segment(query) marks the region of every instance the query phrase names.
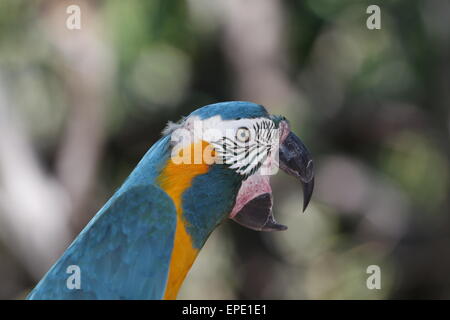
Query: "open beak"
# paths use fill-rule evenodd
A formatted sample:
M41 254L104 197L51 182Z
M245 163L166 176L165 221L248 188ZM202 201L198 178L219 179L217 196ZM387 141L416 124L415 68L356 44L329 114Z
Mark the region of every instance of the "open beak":
M253 230L260 231L276 231L287 230L286 226L277 223L272 212L272 194L268 176L254 174L243 182L237 196L235 205L230 215L230 218L242 225ZM314 182L313 162L306 147L296 135L290 132L282 142L279 149L279 167L289 174L299 178L303 185L304 202L303 207L304 212L313 194Z
M312 195L314 187L314 167L312 158L308 150L301 140L294 134L290 132L281 145L279 149L279 164L281 169L287 173L296 177L299 178L303 186L303 211L305 211L308 205Z

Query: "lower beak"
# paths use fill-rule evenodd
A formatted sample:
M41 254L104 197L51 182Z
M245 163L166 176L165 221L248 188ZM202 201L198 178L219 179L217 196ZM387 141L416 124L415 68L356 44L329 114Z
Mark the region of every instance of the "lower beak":
M279 151L280 168L287 173L300 179L303 186L303 211L305 211L308 205L312 195L314 187L314 170L313 161L308 150L301 140L294 134L290 132L281 145Z

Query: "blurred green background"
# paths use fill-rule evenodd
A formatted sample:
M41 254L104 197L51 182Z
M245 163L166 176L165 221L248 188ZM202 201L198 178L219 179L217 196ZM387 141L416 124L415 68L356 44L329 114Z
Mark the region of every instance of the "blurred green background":
M317 0L299 1L255 0L151 0L57 1L1 0L0 5L0 299L19 299L25 296L88 221L121 184L149 147L157 140L168 119L175 121L200 106L220 101L245 100L263 104L272 113L285 115L314 156L316 168L316 190L307 214L301 214L301 186L282 173L273 178L275 217L290 229L277 233L257 233L226 221L209 239L183 285L179 298L309 299L450 298L450 200L449 193L450 125L450 1L346 1ZM377 3L381 9L381 30L366 29L366 7ZM73 3L81 7L81 30L66 29L67 7ZM381 290L368 290L366 284L368 265L381 267Z

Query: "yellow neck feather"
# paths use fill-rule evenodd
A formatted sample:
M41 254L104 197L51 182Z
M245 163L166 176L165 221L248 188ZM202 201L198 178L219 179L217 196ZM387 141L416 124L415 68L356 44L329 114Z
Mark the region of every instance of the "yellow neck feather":
M190 187L193 179L197 176L208 172L209 165L202 161L198 164L194 164L194 154L193 150L201 150L202 154L205 149L211 146L208 143L201 141L196 145L192 144L188 147L180 151L180 156L184 153L188 152L191 159L190 164L175 164L170 158L158 179L160 186L171 198L175 205L177 213L177 222L173 248L169 271L168 279L164 299L169 300L175 299L181 286L199 251L199 250L193 247L191 238L186 229L186 222L183 217L182 198L184 191Z

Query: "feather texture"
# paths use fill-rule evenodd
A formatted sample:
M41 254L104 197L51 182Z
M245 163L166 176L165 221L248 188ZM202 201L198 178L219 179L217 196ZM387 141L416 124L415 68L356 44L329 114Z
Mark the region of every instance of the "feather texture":
M134 187L121 193L105 206L97 216L80 234L57 263L51 269L31 293L28 299L161 299L164 293L167 277L176 223L176 215L173 203L166 193L154 185ZM66 282L69 276L65 271L69 265L77 265L81 271L81 289L68 289Z

